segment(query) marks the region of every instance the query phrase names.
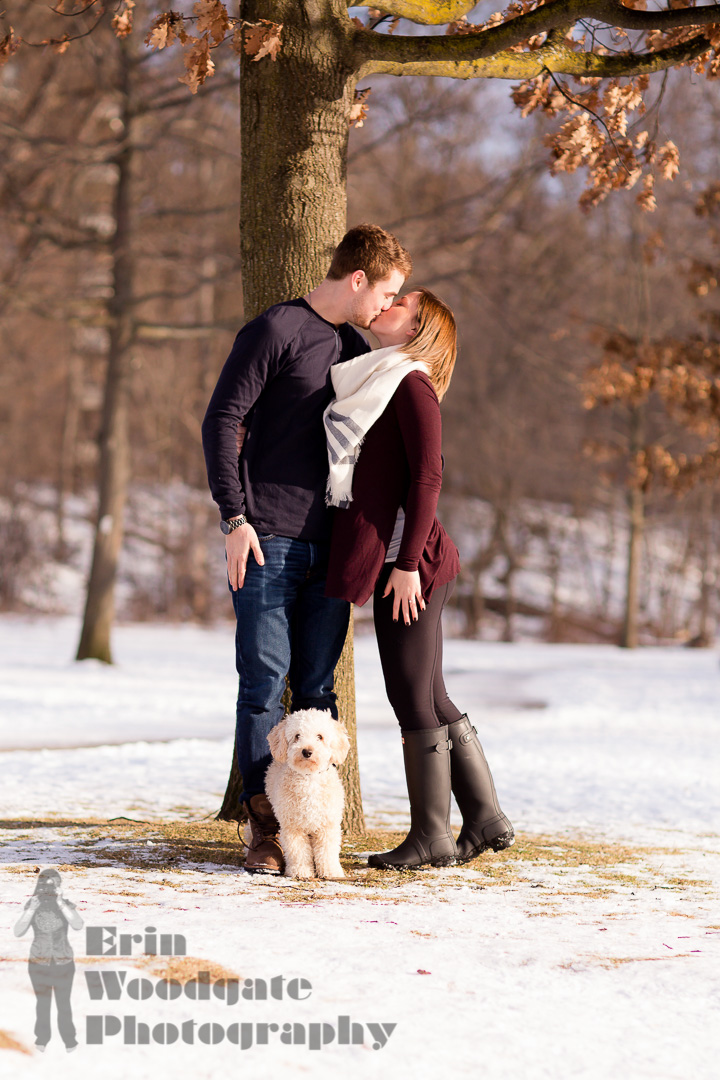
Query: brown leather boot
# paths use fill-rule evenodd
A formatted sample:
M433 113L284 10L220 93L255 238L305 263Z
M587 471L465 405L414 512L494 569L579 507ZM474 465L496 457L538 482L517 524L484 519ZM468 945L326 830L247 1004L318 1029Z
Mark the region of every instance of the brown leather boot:
M283 873L285 865L283 853L278 838L279 826L271 804L266 795L260 794L251 797L247 805L251 837L251 841L248 847L244 869L249 872L280 874Z

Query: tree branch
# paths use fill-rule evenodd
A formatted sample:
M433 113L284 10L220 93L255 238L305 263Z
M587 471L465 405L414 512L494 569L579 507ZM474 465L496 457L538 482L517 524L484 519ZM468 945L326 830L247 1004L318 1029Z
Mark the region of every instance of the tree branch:
M431 76L463 79L484 78L496 78L520 81L540 75L544 68L551 72L579 77L619 77L654 73L682 63L691 62L711 47L707 38L701 34L689 41L666 49L647 53L630 53L608 56L574 51L566 46L545 46L533 51L520 52L504 51L476 60L459 61L436 59L421 61L394 62L385 60L367 60L360 70L360 78L376 73L404 76Z
M477 4L477 0L386 0L377 4L371 2L364 4L348 3L348 7L369 7L376 8L386 14L407 19L417 24L426 25L441 25L453 22L470 12Z
M389 69L377 64L457 64L492 58L533 36L573 25L580 19L590 19L614 26L630 29L664 31L681 27L701 27L720 22L720 5L670 10L637 11L626 7L617 0L554 0L499 25L470 33L450 36L424 35L415 36L376 34L355 28L351 38L360 77ZM416 74L431 74L428 70Z

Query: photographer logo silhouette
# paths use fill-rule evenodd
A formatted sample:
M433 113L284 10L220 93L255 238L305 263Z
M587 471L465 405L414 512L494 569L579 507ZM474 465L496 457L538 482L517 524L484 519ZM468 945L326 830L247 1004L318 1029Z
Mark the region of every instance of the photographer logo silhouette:
M74 1051L78 1044L72 1015L71 994L75 971L74 954L68 938L68 929L80 930L84 924L74 904L64 897L60 873L53 869L46 869L39 873L35 889L14 929L16 936L21 937L32 927L34 937L30 947L28 971L36 998L35 1046L39 1051L44 1052L51 1038L51 1005L54 994L57 1013L57 1028L68 1052Z

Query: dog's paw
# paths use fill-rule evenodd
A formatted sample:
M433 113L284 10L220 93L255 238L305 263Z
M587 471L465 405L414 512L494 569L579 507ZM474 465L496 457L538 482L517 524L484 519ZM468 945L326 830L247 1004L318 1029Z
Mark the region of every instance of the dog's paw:
M339 863L336 865L331 865L326 867L318 868L318 877L322 879L329 880L342 879L346 876L342 867Z
M298 880L310 880L314 879L315 875L313 868L286 866L284 873L285 876Z

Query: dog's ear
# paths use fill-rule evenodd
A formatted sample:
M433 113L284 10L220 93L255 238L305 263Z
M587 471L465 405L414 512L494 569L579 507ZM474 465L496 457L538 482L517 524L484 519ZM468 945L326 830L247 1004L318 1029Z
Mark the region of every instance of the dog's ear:
M350 741L345 726L339 721L335 721L331 746L332 763L339 765L344 762L349 752L350 746Z
M267 737L273 759L279 763L283 763L287 762L287 743L285 735L286 725L286 720L284 719L272 728Z

